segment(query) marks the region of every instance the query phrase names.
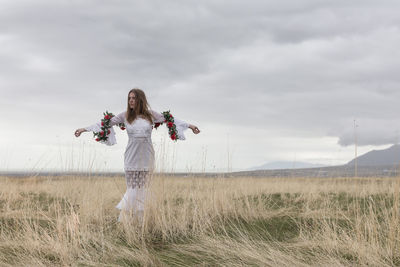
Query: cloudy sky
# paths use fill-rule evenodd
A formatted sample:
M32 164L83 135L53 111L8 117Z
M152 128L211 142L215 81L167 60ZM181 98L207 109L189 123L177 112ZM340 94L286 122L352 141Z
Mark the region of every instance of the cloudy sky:
M89 132L77 139L73 135L75 129L87 126L99 120L105 110L118 113L126 109L127 92L134 87L143 88L153 110L170 110L176 117L198 126L202 132L198 136L186 131L187 140L175 144L167 139L165 128L152 133L160 170L241 170L273 161L302 161L330 165L346 163L354 157L354 122L356 118L359 153L387 147L398 140L400 125L400 74L400 2L396 0L323 0L271 1L267 0L231 1L209 0L152 1L0 0L0 109L1 115L0 170L117 170L123 171L123 155L127 140L126 132L117 131L117 145L110 147L96 143Z

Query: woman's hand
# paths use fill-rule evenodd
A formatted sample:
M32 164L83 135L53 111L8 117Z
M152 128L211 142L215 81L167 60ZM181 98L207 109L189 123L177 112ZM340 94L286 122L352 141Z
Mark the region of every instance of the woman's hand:
M80 136L82 132L86 132L86 129L82 128L78 129L75 131L75 136L78 137Z
M192 129L193 133L196 134L200 133L200 131L197 126L193 125L192 126L190 123L189 128Z

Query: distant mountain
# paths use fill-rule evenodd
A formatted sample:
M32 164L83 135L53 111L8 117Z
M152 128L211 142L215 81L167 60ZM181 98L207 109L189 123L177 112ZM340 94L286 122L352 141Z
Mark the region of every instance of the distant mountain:
M248 171L257 170L269 170L288 169L294 169L313 168L317 168L324 167L325 165L309 163L305 162L300 162L282 161L278 161L276 162L271 162L260 166L249 168Z
M383 150L373 150L362 155L358 157L357 158L357 165L360 166L381 166L385 165L389 166L394 165L399 165L400 163L400 145L395 145ZM355 165L355 159L354 159L347 163L347 165Z

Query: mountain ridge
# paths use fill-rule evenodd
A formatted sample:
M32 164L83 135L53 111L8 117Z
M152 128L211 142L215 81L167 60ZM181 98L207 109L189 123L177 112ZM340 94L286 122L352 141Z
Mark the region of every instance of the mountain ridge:
M247 169L247 171L258 170L269 170L288 169L297 169L312 168L316 168L325 167L326 165L310 163L308 162L285 161L284 161L276 161L272 162L269 162L265 164L258 166L252 167Z
M357 158L357 165L360 166L373 166L392 165L396 165L400 164L400 145L396 144L395 144L386 149L378 150L372 150L348 162L346 165L352 166L356 165L355 164Z

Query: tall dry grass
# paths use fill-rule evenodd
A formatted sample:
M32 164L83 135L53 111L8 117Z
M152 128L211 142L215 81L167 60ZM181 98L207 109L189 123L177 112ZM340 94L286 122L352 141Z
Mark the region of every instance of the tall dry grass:
M7 266L169 266L241 266L245 265L264 266L341 266L356 265L387 266L400 265L400 236L399 195L400 183L398 178L250 178L204 178L194 177L186 178L153 176L143 221L129 220L119 223L117 219L119 212L115 207L126 190L124 178L68 177L0 178L0 266Z

